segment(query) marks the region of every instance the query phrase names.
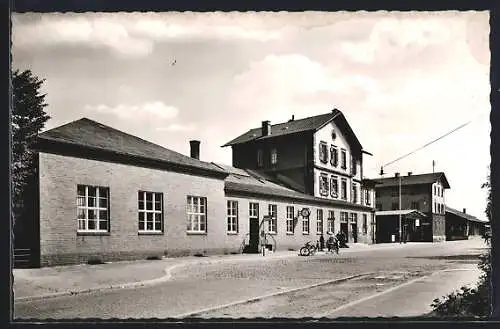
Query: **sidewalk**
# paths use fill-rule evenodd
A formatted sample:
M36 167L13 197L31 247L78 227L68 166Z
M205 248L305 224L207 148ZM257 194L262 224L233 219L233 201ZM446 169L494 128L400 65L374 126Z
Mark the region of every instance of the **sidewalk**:
M65 295L70 295L92 291L126 288L130 288L159 283L169 280L171 276L171 271L182 266L196 264L210 264L229 261L269 261L275 259L291 257L298 257L298 251L279 251L275 252L266 252L264 257L260 254L216 255L204 257L193 257L165 258L161 260L144 260L116 262L97 265L89 265L85 264L66 266L47 267L36 269L13 269L14 281L13 285L15 301L30 300ZM369 250L410 247L414 243L402 244L385 244L369 245L357 243L349 244L349 248L341 248L341 254ZM318 252L319 255L325 252Z

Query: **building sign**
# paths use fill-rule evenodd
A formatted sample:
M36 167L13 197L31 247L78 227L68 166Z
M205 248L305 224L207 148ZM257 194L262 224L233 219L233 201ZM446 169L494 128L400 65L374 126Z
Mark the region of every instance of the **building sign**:
M420 223L419 219L415 219L415 226L418 227L420 226Z
M302 217L307 218L310 216L310 210L307 208L302 208L301 212L300 213Z

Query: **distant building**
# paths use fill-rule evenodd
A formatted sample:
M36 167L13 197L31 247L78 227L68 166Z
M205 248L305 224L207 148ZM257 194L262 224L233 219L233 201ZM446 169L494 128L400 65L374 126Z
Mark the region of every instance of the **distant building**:
M481 236L485 234L488 224L488 222L480 220L476 217L466 213L466 209L465 208L461 211L455 209L447 206L446 209L446 240L457 240L468 239L469 236Z
M428 242L445 240L445 190L450 188L447 178L443 172L414 175L410 172L406 177L395 173L394 177L376 179L377 237L377 242L384 242L399 241L399 216L401 212L402 222L402 241L417 241ZM400 186L401 184L401 208L399 204Z
M298 120L275 126L267 125L252 131L252 141L232 142L237 167L200 161L200 141L190 141L190 156L184 155L91 120L83 118L41 133L37 140L38 160L37 179L39 195L36 201L37 215L14 240L16 250L24 250L22 255L28 257L31 266L47 266L87 262L93 258L105 261L181 255L259 252L264 246L274 250L297 249L307 241L316 242L323 233L345 230L351 242L373 243L374 239L375 217L374 182L362 179L362 148L340 111L324 115ZM258 146L250 157L242 148L254 146Z

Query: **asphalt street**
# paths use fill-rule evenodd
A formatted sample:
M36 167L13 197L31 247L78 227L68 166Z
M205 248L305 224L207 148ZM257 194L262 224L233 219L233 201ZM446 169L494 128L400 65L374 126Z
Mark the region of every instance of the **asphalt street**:
M442 290L437 289L443 282L447 282L447 288L460 287L464 279L444 275L433 277L434 282L427 290L420 288L406 288L371 299L368 304L361 302L350 309L345 307L343 312L333 312L340 306L362 299L404 283L442 270L461 268L477 264L479 255L485 251L485 246L479 239L435 244L428 243L376 250L342 250L339 256L319 255L308 257L295 257L265 261L234 261L196 266L181 267L173 271L171 280L155 286L92 293L73 296L67 296L35 301L16 302L14 306L15 319L132 318L161 318L195 316L210 317L228 316L233 317L305 317L322 315L337 316L350 316L348 312L369 312L367 305L379 304L384 306L384 312L397 308L389 305L400 305L399 301L411 299L418 300L417 308L431 303L434 298L442 296ZM290 290L363 273L368 275L339 285L333 283L287 293ZM248 299L257 298L271 294L279 294L275 297L264 298L254 303L244 303ZM426 296L415 299L415 294L421 291L428 291ZM220 307L232 303L238 304L224 308Z

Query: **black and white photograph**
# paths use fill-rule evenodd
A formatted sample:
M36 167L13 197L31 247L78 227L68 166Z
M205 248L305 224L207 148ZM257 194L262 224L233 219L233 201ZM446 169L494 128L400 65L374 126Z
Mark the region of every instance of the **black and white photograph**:
M490 133L490 11L154 12L11 13L12 144L11 183L14 320L81 319L273 319L412 318L437 319L450 317L484 319L490 317L491 234Z

